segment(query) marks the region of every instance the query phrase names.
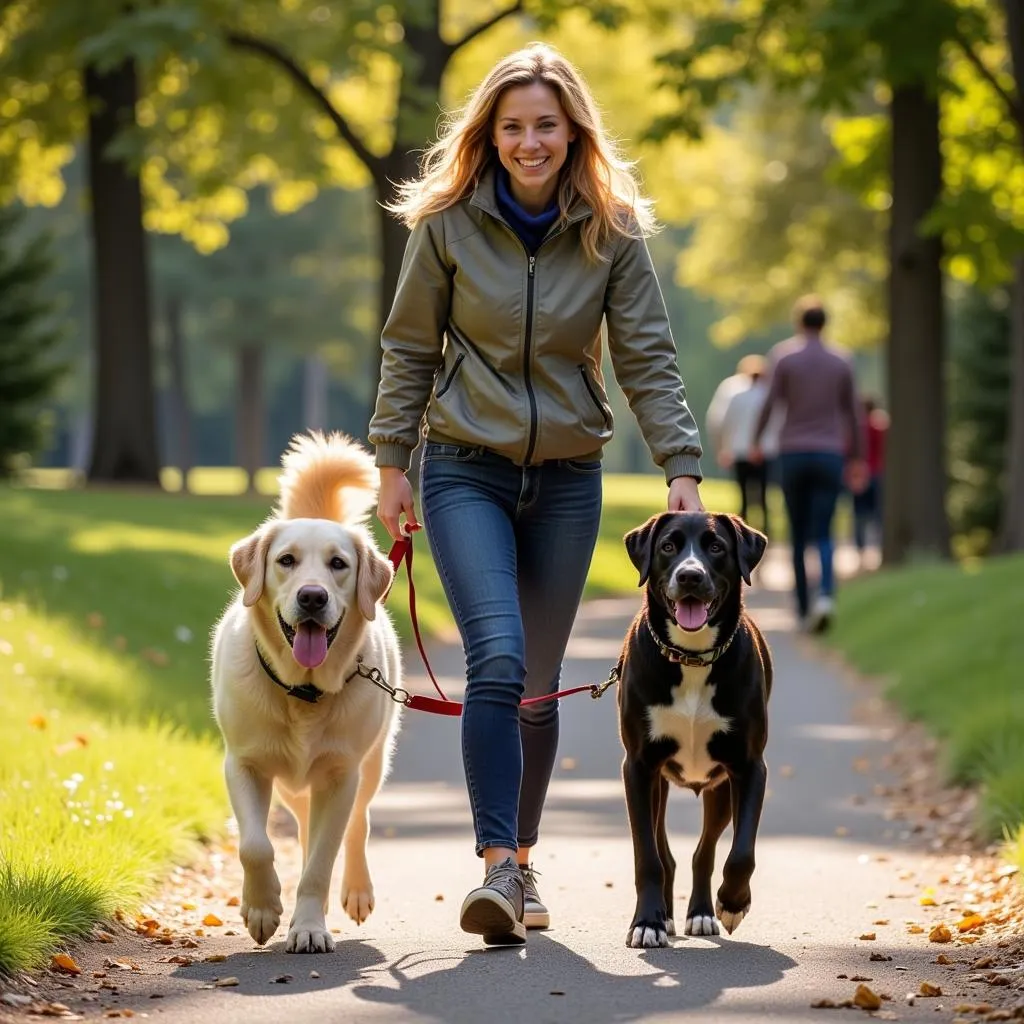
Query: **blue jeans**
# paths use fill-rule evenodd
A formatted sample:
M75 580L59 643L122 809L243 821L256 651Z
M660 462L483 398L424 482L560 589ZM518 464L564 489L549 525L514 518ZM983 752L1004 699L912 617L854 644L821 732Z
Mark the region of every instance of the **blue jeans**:
M559 687L562 660L582 593L597 537L602 499L601 463L555 460L525 468L482 448L427 442L423 450L421 484L423 517L434 560L462 638L467 662L467 683L462 721L462 751L479 855L487 847L524 848L536 844L543 805L554 763L558 739L558 700L520 709L520 699L552 692Z
M807 616L809 609L808 585L804 558L806 545L813 543L818 547L821 570L820 589L823 595L830 596L834 593L832 523L838 498L843 486L844 457L840 454L824 452L785 452L778 456L782 487L790 529L797 607L800 617Z

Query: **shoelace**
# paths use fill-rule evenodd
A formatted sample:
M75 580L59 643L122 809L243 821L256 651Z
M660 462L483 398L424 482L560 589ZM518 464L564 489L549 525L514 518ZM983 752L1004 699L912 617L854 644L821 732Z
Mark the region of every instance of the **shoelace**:
M485 880L486 885L496 890L512 902L523 893L524 889L523 883L518 866L511 867L503 863L491 868Z

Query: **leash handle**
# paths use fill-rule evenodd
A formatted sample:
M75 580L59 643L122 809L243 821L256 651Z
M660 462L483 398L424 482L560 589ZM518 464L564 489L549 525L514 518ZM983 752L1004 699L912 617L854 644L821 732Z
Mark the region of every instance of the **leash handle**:
M413 548L411 535L406 534L394 542L388 556L396 577L401 564L405 562L408 584L410 617L417 646L426 671L442 702L456 705L459 710L435 712L456 715L461 713L461 704L449 700L439 684L429 663L419 627L416 606L416 599L413 575ZM434 700L434 698L418 698L410 697L408 704L413 707L413 700ZM385 601L389 594L385 594Z

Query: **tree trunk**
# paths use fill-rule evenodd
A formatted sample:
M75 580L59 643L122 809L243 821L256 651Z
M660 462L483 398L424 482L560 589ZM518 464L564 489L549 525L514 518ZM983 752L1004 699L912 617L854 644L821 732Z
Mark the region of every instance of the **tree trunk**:
M265 443L264 349L261 345L252 344L240 347L237 354L237 400L235 422L235 436L236 457L240 466L247 473L247 493L256 495L256 473L262 468Z
M171 416L172 426L176 440L176 462L182 477L182 491L188 491L188 475L192 467L192 455L190 409L184 334L182 328L182 301L179 295L170 295L165 302L165 317L167 329Z
M328 374L323 358L311 353L303 360L303 422L307 430L327 430Z
M947 485L945 458L945 318L941 270L942 246L939 236L922 236L920 223L939 198L941 186L938 101L919 85L895 88L891 108L892 158L892 202L889 244L890 256L889 297L890 331L886 353L891 422L887 447L883 552L885 562L896 565L918 556L949 557L949 530L945 504Z
M146 241L142 223L142 198L138 174L121 158L107 157L108 148L123 130L134 125L137 84L135 64L129 59L104 75L91 66L84 70L84 84L89 111L88 154L94 263L94 312L95 350L93 447L88 476L90 482L126 482L159 485L160 466L149 310L149 285Z
M1014 263L1014 277L1010 323L1010 385L1009 426L1006 450L1006 468L1001 532L997 542L997 550L1005 553L1024 550L1024 256L1018 256Z

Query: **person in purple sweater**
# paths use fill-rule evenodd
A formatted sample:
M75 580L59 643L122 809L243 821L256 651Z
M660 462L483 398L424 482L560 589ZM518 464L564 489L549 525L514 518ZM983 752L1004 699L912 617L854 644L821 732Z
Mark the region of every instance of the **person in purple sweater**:
M864 473L853 366L847 353L825 342L821 333L828 319L825 310L817 296L804 296L793 309L798 334L774 347L770 354L771 382L754 431L755 445L750 458L761 459L760 439L775 408L782 407L783 417L778 443L778 466L790 530L797 610L802 626L818 633L828 628L834 613L834 585L832 524L837 501L844 484L844 467L850 455L849 478L854 490L863 485ZM810 543L816 545L820 559L820 589L812 607L805 564L805 547Z

